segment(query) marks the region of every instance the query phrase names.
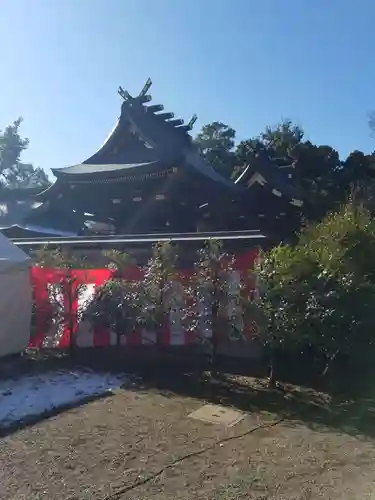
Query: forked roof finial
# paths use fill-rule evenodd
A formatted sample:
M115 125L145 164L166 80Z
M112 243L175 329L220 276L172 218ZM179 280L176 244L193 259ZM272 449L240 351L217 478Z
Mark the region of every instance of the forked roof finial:
M129 92L125 90L120 86L119 85L118 93L124 100L125 101L131 100L132 98L132 97Z
M192 130L193 127L198 118L196 114L194 114L190 120L187 125L187 128L190 130Z
M144 86L139 95L139 97L144 97L146 95L152 84L152 82L151 78L148 78Z

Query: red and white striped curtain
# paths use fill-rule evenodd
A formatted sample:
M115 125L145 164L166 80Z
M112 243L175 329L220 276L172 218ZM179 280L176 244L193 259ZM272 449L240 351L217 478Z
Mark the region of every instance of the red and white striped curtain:
M34 292L35 310L35 318L34 333L28 347L35 348L45 347L68 348L70 341L70 330L74 331L76 347L100 347L116 345L117 337L115 333L106 328L93 328L89 321L80 321L82 307L95 292L96 288L102 285L108 280L112 278L112 272L107 269L83 269L73 270L33 267L31 272ZM249 275L249 271L253 266L259 255L257 249L237 256L232 274L231 293L234 297L241 281L246 280L246 286L250 293L257 293L257 287L253 276ZM170 314L170 321L166 328L162 341L164 345L187 345L197 341L197 334L183 328L177 300L177 306ZM147 345L156 343L156 333L144 329L121 337L121 344L126 345ZM62 310L71 310L71 319L66 318L61 322L54 319L54 305L58 301ZM143 280L143 271L137 267L129 267L123 277L128 280ZM203 319L198 338L210 337L211 333L204 320L204 300L200 305L199 317ZM244 325L241 321L241 314L237 314L239 321L237 327L245 336L253 336L256 325ZM69 304L69 297L63 295L62 291L70 277L71 296L79 296ZM84 291L81 295L76 293L80 285L84 285ZM238 307L235 300L228 307ZM179 283L176 283L176 293L178 296ZM185 270L184 275L189 277L189 272Z

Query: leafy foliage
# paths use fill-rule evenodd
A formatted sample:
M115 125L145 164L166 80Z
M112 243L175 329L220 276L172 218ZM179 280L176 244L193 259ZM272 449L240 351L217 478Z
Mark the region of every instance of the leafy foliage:
M304 130L288 118L273 126L268 126L258 136L245 139L235 145L235 130L230 127L219 122L205 125L197 136L195 141L204 157L221 173L234 180L242 173L246 166L252 165L256 154L261 150L265 150L271 158L275 159L278 164L279 159L287 158L292 161L295 167L293 171L293 181L307 196L310 203L304 205L300 226L304 220L318 222L330 212L338 209L341 204L345 202L354 189L366 190L366 197L373 200L375 189L375 154L367 155L359 151L353 151L346 159L341 160L337 151L328 145L317 145L304 139ZM375 215L375 203L370 203L368 207ZM294 222L288 217L291 221L291 230L294 230Z
M274 126L267 126L265 130L257 137L242 141L236 146L235 154L238 165L245 166L252 163L255 154L260 150L266 150L272 158L278 158L293 157L297 148L302 142L304 131L300 126L293 124L291 120L287 119L282 121Z
M220 122L213 122L213 123L203 126L201 131L196 137L194 142L198 147L201 153L208 162L211 165L220 173L225 177L229 178L232 172L234 157L232 153L235 143L235 131L230 127Z
M28 187L36 187L45 188L51 183L43 169L39 168L27 163L22 163L20 160L21 153L26 150L29 144L29 140L21 138L19 131L20 126L22 122L22 118L18 118L12 125L7 126L3 132L0 131L0 181L1 185L13 188Z
M87 269L94 267L93 263L88 260L86 256L70 253L69 250L58 248L52 248L45 244L45 246L32 252L31 254L34 264L40 267L55 268Z
M117 270L117 276L121 276L122 272L130 265L133 264L133 259L128 253L118 250L114 249L110 250L104 252L104 256L108 259L108 268Z
M156 332L156 343L160 348L168 320L174 322L174 313L178 310L178 320L184 330L194 332L197 338L211 343L213 360L216 359L217 346L220 340L228 335L237 339L242 337L243 325L238 326L244 315L240 309L244 304L241 295L242 285L233 286L231 275L233 268L233 257L224 252L220 242L209 240L199 253L195 273L191 279L183 279L176 269L177 252L175 247L169 242L159 243L154 247L153 254L144 271L144 280L135 282L129 282L117 276L98 289L96 294L85 305L85 319L90 321L95 327L109 328L117 333L119 346L121 336L131 334L136 328L144 328L148 331ZM203 330L212 332L207 336L198 334Z
M234 262L233 257L223 251L223 246L221 241L215 240L207 240L203 248L199 251L196 266L196 274L195 279L196 293L198 300L202 305L199 317L200 323L200 328L204 331L210 330L211 334L208 338L212 346L212 368L215 373L217 362L217 352L220 340L224 336L238 333L236 327L236 306L239 300L239 289L236 294L232 289L231 276Z
M264 319L261 337L266 348L272 351L283 349L294 352L309 348L326 360L325 373L331 362L339 355L345 355L356 363L360 362L373 344L373 334L375 323L373 312L375 305L375 273L372 263L372 256L375 249L375 223L369 211L352 203L331 214L319 224L310 226L301 234L298 244L294 247L286 245L275 248L265 255L258 271L263 287L260 305Z
M142 284L138 282L133 283L123 279L116 278L108 281L102 286L98 288L95 294L85 305L84 319L90 321L94 328L108 328L116 333L117 337L117 345L121 345L121 337L132 333L138 326L142 324L143 301Z
M152 256L144 270L144 277L142 281L131 282L121 278L121 272L131 261L128 255L116 251L107 253L107 257L116 264L117 276L100 287L95 295L87 304L85 317L96 327L107 327L116 332L119 346L121 336L131 334L137 328L145 328L150 331L156 332L156 344L162 346L162 336L165 330L170 312L176 306L177 297L175 290L175 283L177 276L175 264L177 256L175 249L169 241L155 245Z
M145 269L145 273L143 283L143 313L144 325L148 329L156 332L158 345L162 345L162 336L166 326L169 314L176 306L175 283L177 279L177 272L176 268L177 254L176 249L169 241L155 244L153 254Z
M69 336L69 349L71 354L74 354L75 342L75 330L73 318L76 314L79 322L82 319L83 309L75 310L74 304L80 300L86 292L87 286L79 282L69 269L68 269L65 275L61 276L59 282L54 284L49 284L49 304L52 309L52 314L51 323L56 326L52 331L52 335L46 337L44 341L44 347L55 347L59 342L65 331L66 326L68 328ZM35 315L35 308L33 312Z
M133 284L121 279L116 278L107 282L97 290L96 294L86 302L78 313L86 320L90 321L94 327L108 327L117 333L119 345L121 336L129 331L133 331L141 316L139 307L141 284ZM71 319L72 312L65 310L67 304L71 304L83 296L87 288L86 286L79 284L75 287L74 278L69 277L50 289L53 315L53 322L57 325L58 331L62 333L64 325ZM76 255L58 248L50 248L46 246L33 252L32 256L35 264L41 267L71 269L88 269L96 267L83 255ZM129 255L113 249L105 254L109 262L109 267L116 270L115 276L120 276L125 267L129 265L132 261ZM52 345L59 340L54 338L47 341Z

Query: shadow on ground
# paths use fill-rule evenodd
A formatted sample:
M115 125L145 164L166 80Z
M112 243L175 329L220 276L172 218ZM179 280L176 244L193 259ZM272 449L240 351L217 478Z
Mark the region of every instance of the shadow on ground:
M61 405L52 409L37 415L31 415L19 421L13 423L4 427L0 427L0 439L23 429L31 426L37 424L42 421L56 416L66 411L77 408L81 407L90 402L109 397L114 394L108 390L107 392L100 394L93 395L84 397L81 399L72 403Z
M218 378L212 378L207 370L208 366L206 362L194 363L193 368L186 357L182 358L169 356L149 359L137 358L135 352L125 357L114 357L112 353L101 350L89 350L74 357L55 352L42 352L29 354L19 361L16 370L19 375L63 368L89 368L98 371L119 371L133 374L132 383L127 389L143 392L156 391L169 398L175 395L192 397L207 402L234 407L246 412L262 412L285 418L292 425L301 422L313 429L318 427L321 432L324 427L357 436L375 437L375 382L375 378L367 376L365 388L362 380L361 392L352 388L350 392L318 390L304 386L281 382L276 389L270 389L265 378L258 375L261 370L254 368L255 377L241 374L233 374L237 370L231 370L232 374L224 373ZM33 424L36 419L16 425L13 429L7 429L6 434L25 426ZM48 414L38 417L38 421L68 409L64 407ZM86 399L72 407L84 404L90 399ZM5 431L0 431L3 436Z
M176 394L200 399L206 402L234 407L246 412L261 412L283 417L293 425L299 422L303 423L313 429L321 430L325 427L329 430L335 429L357 437L375 437L375 397L355 397L343 394L329 394L325 392L320 392L313 389L285 383L279 383L277 389L270 389L266 379L223 374L219 379L212 378L208 373L165 374L160 372L153 374L149 373L141 374L142 382L134 389L144 391L156 390L168 398Z
M84 370L87 371L87 365L82 364L76 359L65 352L41 350L39 351L29 352L22 355L12 356L0 359L0 380L4 381L11 380L13 381L26 376L40 375L48 372ZM72 402L61 404L36 415L31 414L20 420L0 427L0 439L25 428L36 424L42 421L56 416L66 411L81 407L90 402L106 398L113 395L111 389L100 393L88 395L83 395Z

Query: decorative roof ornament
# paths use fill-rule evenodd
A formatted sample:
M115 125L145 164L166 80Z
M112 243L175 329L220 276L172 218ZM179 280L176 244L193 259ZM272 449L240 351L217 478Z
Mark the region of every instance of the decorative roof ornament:
M167 113L163 113L156 115L160 118L164 120L166 120L173 119L174 117L174 113L172 112L165 112Z
M125 90L120 86L119 85L118 93L124 100L125 101L131 100L132 98L132 97L129 92Z
M147 107L147 111L154 113L157 112L162 111L164 110L164 106L161 104L157 104L159 105L151 105Z
M139 95L139 97L143 97L145 96L152 85L152 81L151 78L148 78L144 86Z
M194 114L188 123L187 126L189 130L192 130L193 127L198 118L196 114Z
M184 120L182 119L172 119L174 120L169 120L168 123L169 123L175 127L180 126L184 124Z

